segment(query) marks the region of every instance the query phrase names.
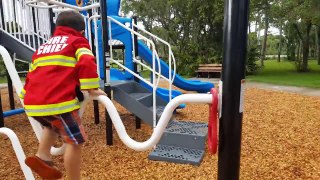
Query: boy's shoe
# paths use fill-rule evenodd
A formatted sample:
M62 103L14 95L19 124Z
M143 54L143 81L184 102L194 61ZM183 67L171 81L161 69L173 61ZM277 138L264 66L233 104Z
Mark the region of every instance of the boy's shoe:
M55 167L54 168L53 162L49 161L45 161L36 156L30 156L32 157L27 157L25 160L25 164L30 167L31 170L38 174L41 178L48 179L58 179L62 178L63 174Z

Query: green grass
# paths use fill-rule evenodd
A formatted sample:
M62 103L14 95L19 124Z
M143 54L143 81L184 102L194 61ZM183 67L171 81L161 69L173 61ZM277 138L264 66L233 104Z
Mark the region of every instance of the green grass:
M7 78L5 77L0 77L0 83L7 83Z
M261 82L282 85L296 86L303 87L320 88L320 67L315 60L310 60L308 63L310 71L311 72L308 72L300 73L296 71L295 66L293 62L284 61L280 62L280 63L275 60L269 60L265 61L265 66L261 71L254 75L250 75L246 78L251 81Z

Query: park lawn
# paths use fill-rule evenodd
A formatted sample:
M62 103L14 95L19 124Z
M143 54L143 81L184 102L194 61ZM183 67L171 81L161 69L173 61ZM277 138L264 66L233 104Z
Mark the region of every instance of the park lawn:
M0 83L7 83L7 78L5 77L0 77Z
M320 65L317 65L317 61L313 60L308 61L308 65L311 72L299 73L295 70L295 66L293 62L284 61L280 62L280 63L275 60L266 60L265 63L265 67L256 74L247 76L247 80L251 81L276 84L281 85L296 86L303 87L320 88Z

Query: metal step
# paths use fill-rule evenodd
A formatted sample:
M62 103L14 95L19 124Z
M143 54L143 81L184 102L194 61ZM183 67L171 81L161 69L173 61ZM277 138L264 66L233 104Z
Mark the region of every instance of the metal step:
M155 149L149 154L149 158L150 160L163 161L176 163L185 164L189 164L199 166L204 156L205 151L203 150L194 149L179 147L175 146L161 145L157 145Z
M205 151L205 147L208 127L207 123L184 121L171 120L169 123L164 133L155 149L149 154L149 159L152 160L164 161L176 163L189 164L196 165L200 165L204 155Z
M165 108L165 106L157 106L156 108L157 122L159 120ZM148 107L149 110L153 112L153 107Z
M113 82L112 86L113 92L113 99L123 106L124 107L129 111L134 114L147 124L151 126L153 125L153 109L149 107L153 105L153 97L151 92L147 89L143 87L138 83L133 81L120 81L118 82ZM163 108L167 103L159 97L156 97L157 107L157 109L163 109ZM158 118L162 115L161 114L157 114L157 118Z
M182 121L173 120L171 121L170 121L164 133L159 142L159 144L161 144L173 146L184 147L194 149L204 150L207 136L208 125L205 123L198 122Z
M130 93L129 95L139 101L140 100L149 96L152 96L152 93Z

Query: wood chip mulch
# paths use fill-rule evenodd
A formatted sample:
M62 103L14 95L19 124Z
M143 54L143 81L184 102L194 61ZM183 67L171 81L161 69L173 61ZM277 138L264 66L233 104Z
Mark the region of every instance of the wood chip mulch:
M243 121L240 179L250 180L255 179L287 179L291 180L300 179L320 179L320 98L304 96L288 93L254 89L247 89L245 95L245 109ZM101 123L97 125L94 124L92 103L91 102L83 119L89 139L83 146L81 177L86 180L125 179L207 179L217 179L217 155L211 156L207 152L200 167L195 166L152 161L148 160L149 151L145 152L137 152L128 148L120 141L116 132L114 130L114 146L105 146L105 127L104 112L100 106ZM35 154L38 144L35 135L25 115L21 114L5 118L5 126L13 130L17 135L27 156ZM14 180L25 179L16 158L9 139L1 134L0 139L0 179ZM122 107L115 103L130 136L134 139L140 141L148 140L152 131L149 126L142 124L142 129L135 130L135 118ZM187 104L186 108L178 112L177 119L207 122L208 116L208 105L196 104ZM8 92L2 88L2 103L5 110L9 110ZM58 167L64 172L62 155L53 158ZM20 106L18 101L16 98L16 106Z

